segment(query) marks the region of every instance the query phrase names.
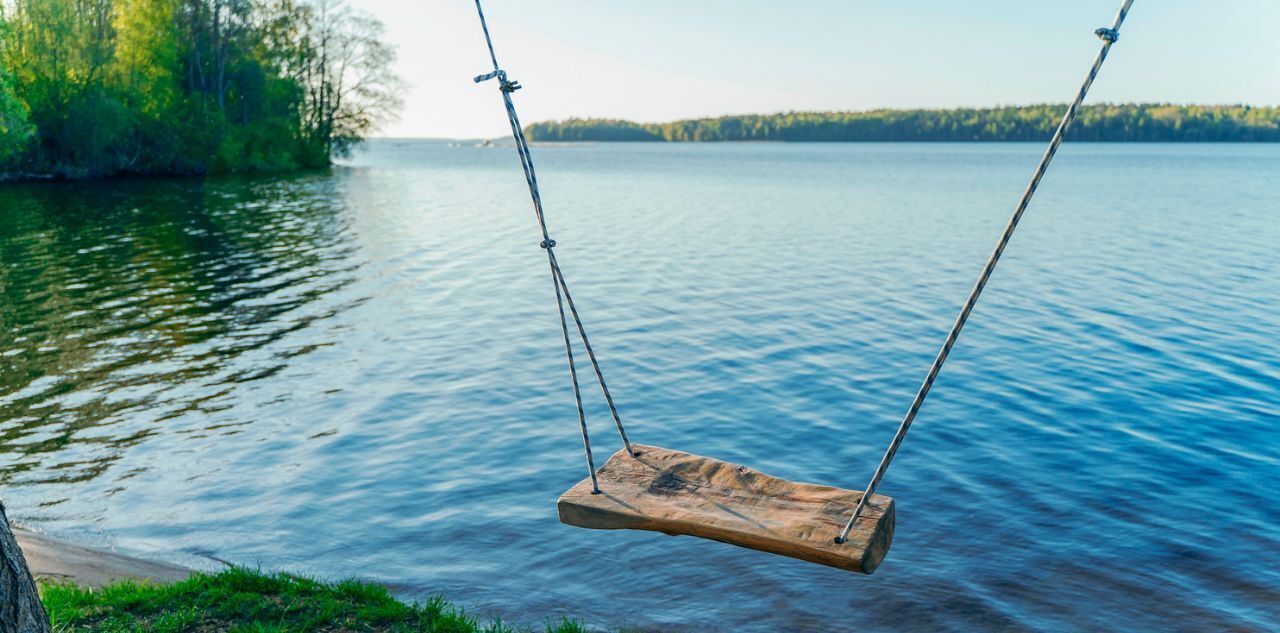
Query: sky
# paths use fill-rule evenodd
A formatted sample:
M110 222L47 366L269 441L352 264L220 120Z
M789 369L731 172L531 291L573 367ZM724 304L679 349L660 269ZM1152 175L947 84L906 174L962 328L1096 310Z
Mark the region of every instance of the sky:
M523 123L575 117L605 117L650 122L706 116L803 110L859 110L879 108L994 106L1067 101L1072 98L1099 45L1092 30L1110 24L1120 0L807 0L482 0L500 64L526 88L515 94ZM1280 105L1280 0L1136 0L1120 39L1089 97L1089 102L1151 102ZM386 23L386 38L398 48L397 71L408 82L399 121L385 126L377 136L409 138L493 138L510 133L495 83L474 84L471 77L492 70L472 0L348 0Z

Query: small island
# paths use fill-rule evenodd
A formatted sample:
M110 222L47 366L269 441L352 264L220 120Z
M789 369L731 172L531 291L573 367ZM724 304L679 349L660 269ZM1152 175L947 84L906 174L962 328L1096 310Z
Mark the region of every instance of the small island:
M755 141L801 142L996 142L1044 141L1052 134L1067 107L1065 103L983 108L929 109L885 109L837 112L790 112L774 114L737 115L659 123L640 123L616 119L579 118L531 124L525 129L529 140L547 142L635 141L662 142ZM1225 105L1121 104L1084 106L1070 130L1067 140L1110 142L1280 142L1280 108Z

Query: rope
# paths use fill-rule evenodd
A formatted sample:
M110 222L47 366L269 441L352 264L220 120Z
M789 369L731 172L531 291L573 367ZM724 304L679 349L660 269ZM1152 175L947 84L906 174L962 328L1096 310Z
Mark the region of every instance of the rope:
M595 353L570 292L563 272L554 253L556 241L549 236L530 150L510 94L521 88L518 82L511 81L499 66L480 1L474 0L494 70L474 78L477 83L496 78L499 82L499 87L508 117L516 147L532 200L542 239L539 246L546 251L555 290L560 322L587 464L595 494L600 492L595 469L571 339L567 316L571 315L625 448L630 455L636 455L629 441ZM566 303L569 309L566 314Z
M554 269L571 311L572 316L593 368L604 397L608 406L624 446L629 454L634 457L640 454L633 450L622 424L615 403L607 386L601 369L575 305L569 293L568 287L558 261L552 256Z
M875 492L931 388L1028 205L1106 58L1111 47L1118 39L1119 30L1134 0L1124 0L1110 28L1100 28L1094 32L1103 42L1090 70L1075 98L1065 113L1036 169L1032 179L1022 195L995 248L970 292L943 345L934 360L923 383L919 389L851 517L835 541L840 544L846 542L853 525L863 512L870 498Z

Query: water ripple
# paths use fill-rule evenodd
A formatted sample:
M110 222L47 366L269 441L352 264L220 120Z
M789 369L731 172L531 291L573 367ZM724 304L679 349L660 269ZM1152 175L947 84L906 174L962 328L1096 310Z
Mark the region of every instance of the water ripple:
M1280 152L1263 146L1068 145L1064 148L882 489L900 503L895 550L871 579L699 540L575 530L555 522L554 498L584 475L547 275L517 164L508 150L385 142L333 172L287 177L0 187L0 372L0 482L13 515L44 530L199 566L217 558L334 577L358 575L416 599L442 592L480 611L518 620L565 614L601 626L664 630L904 630L1194 630L1269 630L1280 618L1280 508L1272 500L1280 472L1280 230L1271 180ZM1032 145L611 145L537 148L553 234L633 438L746 463L780 476L857 487L866 481L1038 155ZM617 447L605 406L588 390L597 460Z

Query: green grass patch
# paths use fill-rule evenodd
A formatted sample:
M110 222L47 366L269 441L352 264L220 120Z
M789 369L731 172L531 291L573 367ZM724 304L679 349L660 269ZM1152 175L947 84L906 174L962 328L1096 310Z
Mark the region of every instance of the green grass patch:
M146 633L213 632L257 633L354 632L510 633L531 629L510 627L499 621L482 621L438 598L422 604L408 604L398 601L379 585L350 581L333 584L285 574L266 574L242 568L233 568L214 575L196 575L183 582L167 585L127 582L96 590L49 583L42 586L42 598L56 632ZM586 629L576 622L564 620L545 624L546 633L585 633Z

